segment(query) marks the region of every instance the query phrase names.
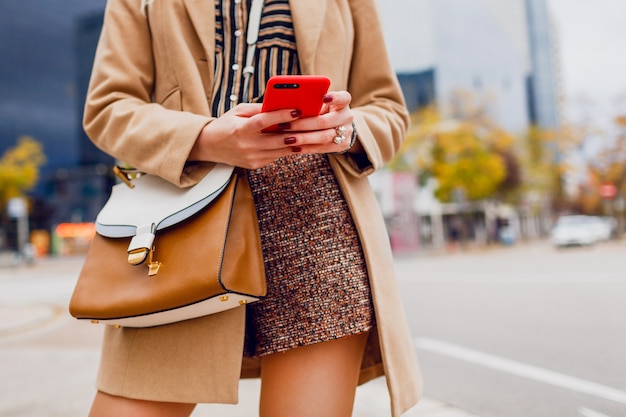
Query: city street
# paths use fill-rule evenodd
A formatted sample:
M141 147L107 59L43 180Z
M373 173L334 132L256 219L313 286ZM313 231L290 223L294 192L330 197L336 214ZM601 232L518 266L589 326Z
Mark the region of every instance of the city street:
M471 415L485 417L624 417L626 413L626 280L621 261L626 250L626 242L608 242L589 248L554 249L546 242L511 247L401 256L396 259L399 282L416 347L424 373L426 400L405 416L467 417ZM0 417L61 417L86 415L93 393L93 381L96 374L101 327L77 322L67 314L66 306L82 260L78 258L44 259L34 266L0 267ZM240 406L199 406L193 416L243 417L255 415L259 381L243 381ZM384 381L380 379L359 388L354 417L382 417L389 416Z
M622 417L626 416L626 273L623 262L626 246L625 242L607 242L588 248L553 249L548 243L522 245L512 248L397 260L405 303L425 377L427 397L444 400L483 417L553 417L557 416Z
M13 266L10 257L0 257L0 417L74 417L87 416L94 393L94 382L97 370L102 326L78 322L67 314L67 305L82 262L80 257L40 259L34 266ZM236 405L198 405L192 417L256 417L260 385L258 380L243 380L240 385L240 403ZM384 379L379 378L358 388L353 417L389 417L389 400ZM424 398L418 405L402 417L477 417L442 401Z

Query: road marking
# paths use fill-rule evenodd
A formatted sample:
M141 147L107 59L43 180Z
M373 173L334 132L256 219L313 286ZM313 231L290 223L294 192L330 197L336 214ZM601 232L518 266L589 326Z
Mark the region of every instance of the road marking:
M581 408L577 411L584 417L611 417L604 414L600 413L596 411L585 408Z
M416 338L413 344L419 349L433 352L480 365L490 368L570 390L608 400L622 404L626 404L626 392L610 387L552 371L539 367L481 352L438 340L423 338Z

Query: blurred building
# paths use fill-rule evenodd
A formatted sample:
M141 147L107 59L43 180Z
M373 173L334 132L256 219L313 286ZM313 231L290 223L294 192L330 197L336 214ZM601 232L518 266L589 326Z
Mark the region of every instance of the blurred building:
M546 0L378 0L392 62L398 74L409 109L416 110L426 105L435 105L445 117L462 118L469 116L478 109L487 117L515 135L521 134L532 124L547 128L558 127L558 88L556 76L556 53ZM503 237L501 224L506 219L509 243L515 240L513 236L536 237L542 230L541 218L488 202L467 202L462 198L443 205L433 196L436 185L431 181L416 192L413 207L397 204L392 192L400 179L397 173L382 171L371 177L371 182L381 201L393 244L395 230L420 234L420 246L442 247L450 241L459 239L483 244ZM416 215L419 219L417 226L404 220Z
M107 197L113 181L110 174L111 158L94 147L84 134L81 124L84 99L106 0L0 0L0 154L15 145L19 136L30 135L43 144L48 163L43 167L40 183L33 194L32 228L50 229L59 223L92 221ZM548 17L544 0L378 0L392 59L401 81L408 104L412 110L436 101L446 110L453 108L455 92L462 90L474 92L475 99L484 102L490 114L504 126L513 130L523 129L532 119L548 126L555 122L552 60Z
M108 171L113 160L95 148L83 132L81 124L82 109L96 44L101 28L103 12L106 0L20 0L0 2L0 154L15 144L20 136L30 135L43 144L47 162L42 168L41 178L33 196L34 207L31 212L31 228L51 230L56 224L71 221L92 221L108 194L113 180Z
M452 116L458 114L462 99L483 107L488 116L505 128L515 133L523 131L531 122L550 129L558 124L555 52L546 0L378 0L392 59L400 78L409 108L414 109L434 102L445 115Z
M558 74L558 45L550 17L547 8L547 0L526 0L527 14L529 29L531 64L531 70L528 80L529 102L529 112L530 118L536 125L546 128L557 128L560 122L560 108L559 104L560 96Z

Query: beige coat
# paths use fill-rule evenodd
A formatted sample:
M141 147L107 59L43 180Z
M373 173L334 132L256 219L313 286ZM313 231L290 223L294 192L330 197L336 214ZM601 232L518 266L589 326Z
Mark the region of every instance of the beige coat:
M376 331L371 332L362 367L361 384L384 373L387 379L393 416L398 416L417 402L421 392L421 376L394 276L394 265L382 216L366 177L394 156L406 133L408 118L400 88L388 60L374 0L290 0L302 73L327 75L332 81L331 90L349 90L353 96L352 107L362 150L360 155L332 155L331 163L352 212L363 246L369 273L377 322ZM104 151L147 172L154 173L180 186L189 186L203 176L207 166L186 166L186 159L201 129L211 121L209 105L214 67L214 0L153 0L144 16L138 0L108 0L103 33L98 47L85 111L84 126L90 138ZM258 362L241 362L245 311L241 308L220 314L176 324L148 329L106 329L98 386L103 391L122 396L165 401L235 403L239 377L258 377Z

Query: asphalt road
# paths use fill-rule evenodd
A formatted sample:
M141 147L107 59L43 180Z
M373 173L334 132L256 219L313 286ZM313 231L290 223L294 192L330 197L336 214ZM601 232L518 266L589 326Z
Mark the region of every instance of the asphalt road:
M601 243L592 248L572 248L557 250L546 243L520 244L513 248L398 259L397 264L405 306L425 377L427 397L440 399L483 417L626 417L626 241Z
M80 323L68 315L67 306L74 284L82 263L82 258L53 258L40 260L33 266L10 267L11 259L0 255L0 417L55 417L86 416L95 392L94 388L103 326ZM243 380L240 384L240 404L234 405L200 404L193 413L193 417L237 417L258 415L259 380ZM384 378L378 378L358 388L353 417L389 417L389 399ZM478 417L444 402L424 397L418 405L407 412L403 417Z
M626 241L605 243L592 248L553 249L546 243L519 244L513 247L452 253L427 254L396 258L400 289L424 375L426 398L410 416L433 416L530 417L626 417L626 274L622 273ZM66 306L82 259L48 260L34 267L0 268L0 417L47 417L85 415L93 395L93 381L97 367L101 327L77 322L67 315ZM387 408L384 381L379 379L377 384L367 384L358 392L356 417L385 417ZM219 415L223 417L253 415L255 406L256 384L245 382L242 386L247 399L236 410L202 405L194 416Z

